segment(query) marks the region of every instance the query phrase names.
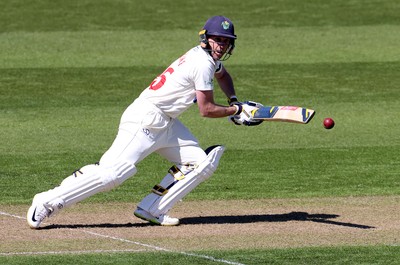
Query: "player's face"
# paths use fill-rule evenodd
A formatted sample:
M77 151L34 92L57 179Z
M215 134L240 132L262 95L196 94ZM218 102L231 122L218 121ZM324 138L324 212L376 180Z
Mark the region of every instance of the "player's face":
M209 36L208 38L208 42L211 48L211 53L214 60L218 60L223 56L230 45L230 39L225 37L217 36Z

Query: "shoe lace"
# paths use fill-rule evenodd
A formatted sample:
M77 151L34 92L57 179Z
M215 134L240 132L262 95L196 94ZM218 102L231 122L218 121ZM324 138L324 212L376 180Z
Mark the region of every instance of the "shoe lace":
M174 221L176 218L171 217L167 215L162 215L158 218L161 220L167 221L166 220L170 221Z

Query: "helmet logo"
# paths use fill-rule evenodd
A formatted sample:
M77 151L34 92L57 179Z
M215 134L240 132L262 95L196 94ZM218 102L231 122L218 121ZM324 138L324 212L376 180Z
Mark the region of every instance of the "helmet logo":
M221 24L221 26L225 29L223 30L228 30L230 26L229 22L227 21L223 21Z

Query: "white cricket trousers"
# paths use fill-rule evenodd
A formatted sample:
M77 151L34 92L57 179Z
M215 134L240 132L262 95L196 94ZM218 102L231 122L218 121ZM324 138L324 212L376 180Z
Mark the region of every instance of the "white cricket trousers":
M199 145L198 141L186 127L177 119L173 119L166 115L156 106L144 99L136 99L125 111L122 115L117 136L110 148L104 154L100 160L100 165L112 165L119 161L129 161L135 165L150 154L156 152L174 164L198 164L206 158L206 155Z

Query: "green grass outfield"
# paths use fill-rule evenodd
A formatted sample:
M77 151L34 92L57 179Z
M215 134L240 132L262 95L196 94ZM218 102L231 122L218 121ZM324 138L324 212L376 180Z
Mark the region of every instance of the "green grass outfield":
M318 113L309 125L266 123L256 127L239 127L228 123L226 119L206 119L200 117L196 108L192 108L180 118L198 138L203 147L223 143L227 148L215 176L188 195L187 200L221 200L238 199L400 195L400 120L400 2L393 0L348 0L216 1L88 1L6 1L0 1L0 204L29 204L34 194L52 188L78 167L97 161L113 141L122 112L142 90L176 58L198 43L197 33L208 17L218 14L226 15L234 21L238 37L235 53L225 64L233 77L239 99L257 101L270 105L299 105L315 109ZM247 264L387 264L400 259L400 251L398 246L381 246L284 249L266 249L227 251L211 250L202 254ZM64 264L99 263L99 257L105 263L127 264L139 259L146 263L169 264L215 264L201 258L169 253L140 253L134 254L91 255L0 257L0 263L15 264L47 262ZM165 173L171 165L154 154L138 165L138 174L112 192L96 195L83 203L112 201L137 203ZM321 126L324 117L334 117L337 127L328 131ZM226 103L223 95L216 91L217 103Z

